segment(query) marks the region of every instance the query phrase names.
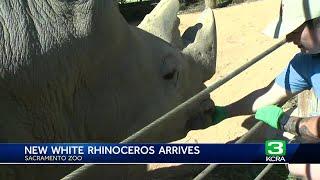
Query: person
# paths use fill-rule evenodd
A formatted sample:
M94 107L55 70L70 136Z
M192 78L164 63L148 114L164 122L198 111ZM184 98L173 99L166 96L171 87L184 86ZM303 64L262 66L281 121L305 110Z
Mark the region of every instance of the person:
M241 115L247 115L255 113L255 118L264 122L271 127L277 129L285 131L303 138L315 140L320 140L320 116L314 116L306 118L291 116L289 112L285 112L279 106L297 94L304 90L312 88L319 100L320 98L320 0L282 0L280 10L280 15L278 20L268 26L265 33L275 38L285 37L288 42L292 42L299 47L301 51L294 56L288 65L281 74L277 76L273 82L266 87L257 90L251 93L240 100L223 107L216 106L213 120L219 122L226 118ZM313 179L320 176L320 165L289 165L289 170L292 174Z

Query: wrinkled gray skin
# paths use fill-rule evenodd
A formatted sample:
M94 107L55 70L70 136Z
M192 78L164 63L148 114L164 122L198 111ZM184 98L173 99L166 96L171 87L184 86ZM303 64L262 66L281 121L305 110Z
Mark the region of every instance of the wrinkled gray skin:
M183 41L177 34L178 19L174 16L165 20L166 24L157 20L159 26L168 25L167 32L163 32L164 36L173 35L161 39L156 37L157 33L147 28L149 23L141 24L140 29L127 24L111 0L7 0L0 3L0 142L119 142L173 108L204 88L203 82L213 75L215 67L216 44L214 24L211 9L205 13L212 17L204 18L203 24L199 24L187 32ZM135 142L168 142L183 137L190 128L202 128L210 125L209 115L213 104L208 97L174 118L167 121ZM0 179L54 179L63 176L75 167L23 166L1 166L0 171ZM191 37L197 27L201 28L196 37ZM174 7L178 6L177 1L172 0ZM156 12L155 17L162 14ZM206 22L211 23L207 27Z

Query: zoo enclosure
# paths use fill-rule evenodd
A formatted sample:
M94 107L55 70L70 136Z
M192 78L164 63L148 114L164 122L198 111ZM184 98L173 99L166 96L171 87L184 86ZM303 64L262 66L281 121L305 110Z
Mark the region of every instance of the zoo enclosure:
M146 133L148 131L152 130L152 128L156 126L175 115L187 107L197 102L197 100L202 98L208 95L213 91L251 66L286 43L286 40L284 39L260 54L251 60L234 71L215 83L211 85L186 101L173 109L156 120L124 140L119 143L129 143ZM299 97L304 96L306 97L302 99L306 99L309 101L302 101L300 105L304 107L303 111L298 112L301 113L304 111L313 110L315 107L318 111L320 108L320 104L318 100L314 98L313 94L303 94ZM69 174L62 179L71 179L79 177L87 173L89 169L94 169L96 165L92 164L84 165ZM264 123L259 121L254 127L249 130L246 134L239 139L236 143L241 143L245 141L249 137ZM213 170L219 165L217 164L211 164L193 179L199 180L205 177ZM269 164L264 168L256 178L257 180L262 178L271 168L273 164ZM310 12L305 12L306 16L310 15ZM212 2L217 2L214 0L209 0ZM303 4L306 6L309 4Z
M137 138L142 136L146 133L150 131L164 121L173 117L178 113L197 102L197 100L201 99L209 94L245 70L250 67L263 58L277 49L286 43L286 40L284 39L263 52L237 69L223 78L216 82L181 104L176 107L159 118L140 130L130 136L124 140L119 143L129 143L133 141ZM80 177L84 174L90 170L94 169L96 165L92 164L86 164L77 169L69 174L62 179L67 180L76 178ZM236 143L242 143L252 135L264 122L258 122L255 126L248 131L243 137L239 139ZM195 178L195 180L199 180L205 177L213 170L219 165L217 164L211 164L199 174ZM261 173L256 177L260 179L271 169L272 165L267 165Z

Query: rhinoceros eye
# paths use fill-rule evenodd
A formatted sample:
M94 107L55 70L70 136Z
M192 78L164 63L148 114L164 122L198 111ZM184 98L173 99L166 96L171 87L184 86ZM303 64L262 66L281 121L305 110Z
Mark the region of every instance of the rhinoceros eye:
M170 80L175 78L177 74L177 63L174 58L174 56L170 55L166 56L163 60L163 63L161 69L161 74L163 79L166 80Z
M171 70L173 71L166 73L168 74L163 75L163 79L168 80L173 79L174 78L177 71L176 69Z

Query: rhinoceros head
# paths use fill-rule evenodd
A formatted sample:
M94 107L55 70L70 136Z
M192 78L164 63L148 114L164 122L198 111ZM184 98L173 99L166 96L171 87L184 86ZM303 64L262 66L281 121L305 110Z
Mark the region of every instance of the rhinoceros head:
M186 30L181 37L178 27L180 22L177 16L179 8L179 4L178 0L162 0L151 13L147 15L138 27L131 26L124 22L120 26L118 21L113 22L109 27L113 29L118 26L120 30L108 35L111 37L118 37L118 41L108 41L113 52L117 53L117 57L112 60L106 56L106 60L114 63L109 66L114 68L118 63L119 69L116 73L112 73L117 80L117 87L121 92L122 104L119 106L125 106L126 118L131 119L126 121L126 124L131 124L127 129L129 134L138 130L194 95L205 87L203 82L209 79L215 72L216 60L216 33L214 16L211 9L207 9L202 12L198 23ZM212 107L212 103L208 95L207 99L200 100L199 103L190 108L176 117L165 122L159 127L151 132L144 140L168 140L174 138L181 137L188 128L202 128L208 126L210 121L209 115ZM113 15L111 21L117 19Z

